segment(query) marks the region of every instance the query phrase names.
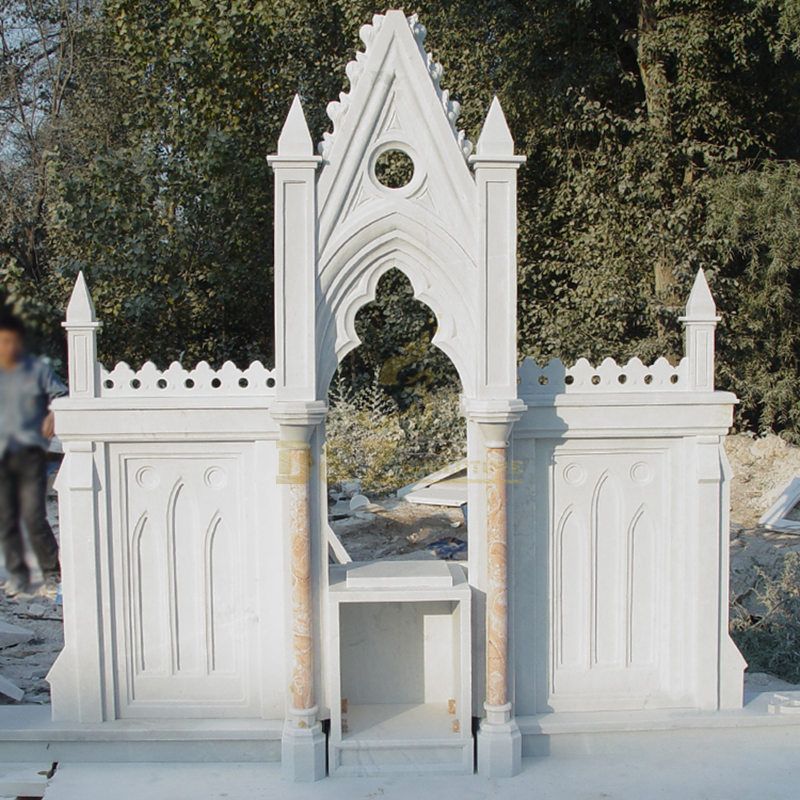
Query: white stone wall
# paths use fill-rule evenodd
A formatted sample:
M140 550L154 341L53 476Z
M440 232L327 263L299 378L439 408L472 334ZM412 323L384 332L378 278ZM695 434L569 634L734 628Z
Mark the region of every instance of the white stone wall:
M589 377L573 392L559 363L542 370L529 363L522 367L520 393L529 408L515 427L512 460L515 477L512 505L513 547L512 569L513 665L517 714L663 708L722 708L742 706L742 660L727 634L728 522L726 499L727 475L722 442L731 422L734 397L728 393L695 391L676 382L641 383L639 392L614 388L626 370L607 361L595 372L587 362L576 369ZM540 383L541 374L558 375L562 378ZM672 373L683 376L685 362Z
M96 360L96 315L81 275L67 311L71 395L55 403L57 431L67 456L58 479L64 570L65 649L50 674L55 718L90 723L120 718L255 717L285 720L282 755L291 780L317 779L326 772L322 720L336 714L335 701L323 445L328 383L341 359L359 343L354 320L387 269L400 268L440 323L434 341L453 361L461 379L468 431L473 714L480 717L478 769L495 778L518 772L522 741L514 716L660 708L718 709L741 706L743 662L727 633L728 468L722 447L736 398L714 389L715 304L700 271L686 307L684 357L676 366L661 358L650 367L639 361L516 366L516 172L521 163L497 98L492 103L474 154L456 124L458 108L440 84L441 68L423 48L425 31L417 19L392 10L360 30L366 50L346 67L352 88L328 107L333 126L316 156L299 98L295 98L271 162L276 176L275 239L276 369L170 365L164 372L149 363L136 372L124 363L106 371ZM374 165L388 147L408 153L415 171L406 187L383 186Z
M229 364L216 372L203 363L190 372L175 364L161 373L152 363L135 372L123 363L109 371L83 357L70 359L71 379L85 389L56 402L57 427L66 455L57 481L61 520L66 645L50 674L55 719L86 722L128 718L240 717L282 719L285 699L285 548L280 519L278 428L269 415L274 396L273 374L257 363L242 371ZM71 333L80 324L81 351L94 340L93 314L85 285L79 280L66 324ZM87 309L87 319L76 318L76 307Z

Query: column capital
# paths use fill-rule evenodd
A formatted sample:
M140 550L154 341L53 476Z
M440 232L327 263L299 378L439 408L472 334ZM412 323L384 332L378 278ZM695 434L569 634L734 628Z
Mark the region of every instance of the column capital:
M283 168L298 169L310 169L315 171L322 161L322 157L313 155L307 156L283 156L279 155L271 155L267 157L267 162L274 170Z
M469 420L476 423L480 429L487 447L507 447L509 438L514 424L527 409L525 403L517 398L505 400L494 400L462 399L462 410Z
M327 404L322 401L276 401L269 410L274 421L279 425L281 441L306 445L310 440L316 427L325 420L328 410Z

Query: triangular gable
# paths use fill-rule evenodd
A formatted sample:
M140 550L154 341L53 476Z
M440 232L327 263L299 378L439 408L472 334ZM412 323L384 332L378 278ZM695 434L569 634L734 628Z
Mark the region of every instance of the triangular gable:
M442 69L422 47L426 29L414 17L407 18L400 10L373 17L372 25L364 25L359 33L367 49L346 67L351 89L327 107L334 131L327 133L319 148L324 160L318 183L319 219L319 246L322 253L332 233L360 210L360 215L386 213L380 205L397 207L397 200L407 200L412 207L418 205L420 213L436 215L443 228L458 234L459 240L472 252L475 182L466 160L473 147L456 125L460 108L439 85ZM415 159L415 176L407 191L386 192L377 186L371 171L376 152L393 144L409 153Z

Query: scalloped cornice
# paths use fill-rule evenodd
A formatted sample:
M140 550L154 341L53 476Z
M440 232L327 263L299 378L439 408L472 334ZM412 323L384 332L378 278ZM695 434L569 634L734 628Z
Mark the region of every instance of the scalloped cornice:
M359 31L359 36L366 50L357 52L355 59L348 63L345 70L350 84L350 91L340 93L339 100L330 102L325 110L333 125L333 130L323 134L323 138L318 147L318 151L323 158L327 158L336 135L337 129L348 112L352 95L358 84L370 55L370 46L385 20L385 15L374 15L371 24L364 24ZM465 159L472 153L473 145L463 130L458 128L457 124L461 111L460 102L450 99L449 91L441 87L443 68L441 64L435 61L431 53L425 51L424 42L427 32L425 27L419 21L417 13L406 18L411 32L417 44L418 48L457 143Z

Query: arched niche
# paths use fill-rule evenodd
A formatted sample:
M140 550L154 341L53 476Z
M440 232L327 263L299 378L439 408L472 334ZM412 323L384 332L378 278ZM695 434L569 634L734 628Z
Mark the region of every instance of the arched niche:
M443 351L454 364L465 394L470 395L475 391L476 379L474 367L475 311L459 285L458 273L474 268L467 255L452 238L433 235L429 229L426 237L421 236L422 230L416 222L401 214L393 213L368 223L341 243L327 262L322 265L316 319L319 346L317 367L319 399L324 398L334 373L343 358L360 343L355 326L356 317L360 309L375 299L377 286L381 277L392 268L400 270L410 281L416 299L430 308L437 320L437 330L432 343Z
M517 395L516 306L516 179L523 157L515 155L513 140L498 100L493 99L475 149L457 125L461 106L441 87L442 68L424 48L425 29L415 17L393 9L359 29L365 48L345 69L351 87L326 107L333 126L315 149L299 97L295 98L278 141L277 153L269 158L275 174L275 249L276 399L269 413L278 422L283 443L297 462L309 447L313 464L323 455L327 390L339 362L359 343L354 321L359 310L374 297L379 277L393 266L402 271L412 284L415 298L431 308L439 323L434 342L452 361L462 381L470 463L486 463L491 489L469 479L470 529L469 582L485 593L494 626L486 631L486 651L494 654L488 701L494 708L492 737L512 737L505 668L507 652L503 547L489 548L488 542L507 542L507 514L488 512L488 493L505 503L506 449L511 427L525 406ZM326 502L317 471L311 470L283 508L285 528L294 532L292 569L299 586L316 588L317 617L310 611L312 598L302 596L291 620L300 642L292 658L305 705L292 717L293 731L310 731L317 714L312 691L315 682L325 686L322 668L316 677L306 641L310 620L319 619L321 641L326 641L325 590L328 578L328 556L315 533L328 530ZM412 162L408 183L389 186L375 173L379 158L396 148ZM322 741L317 724L302 758L323 770ZM338 693L332 692L333 730L339 729ZM471 772L470 726L464 725L464 747ZM518 753L518 738L502 745L503 752ZM467 680L460 707L473 705ZM284 736L285 752L293 752L294 738Z
M444 537L461 539L466 546L467 518L456 504L432 508L429 504L397 503L394 492L467 457L468 431L461 404L462 386L456 365L434 342L438 321L432 309L415 295L414 288L404 271L390 263L373 272L374 285L355 315L353 327L360 342L341 357L326 396L328 415L319 436L323 450L321 478L329 505L328 525L351 560L356 561L404 558ZM384 508L376 522L346 516L349 488L354 480L359 482L359 491ZM416 456L410 460L397 458L410 448ZM415 422L408 429L403 421L410 415ZM457 560L465 560L467 549L458 552ZM358 353L366 346L365 362Z

